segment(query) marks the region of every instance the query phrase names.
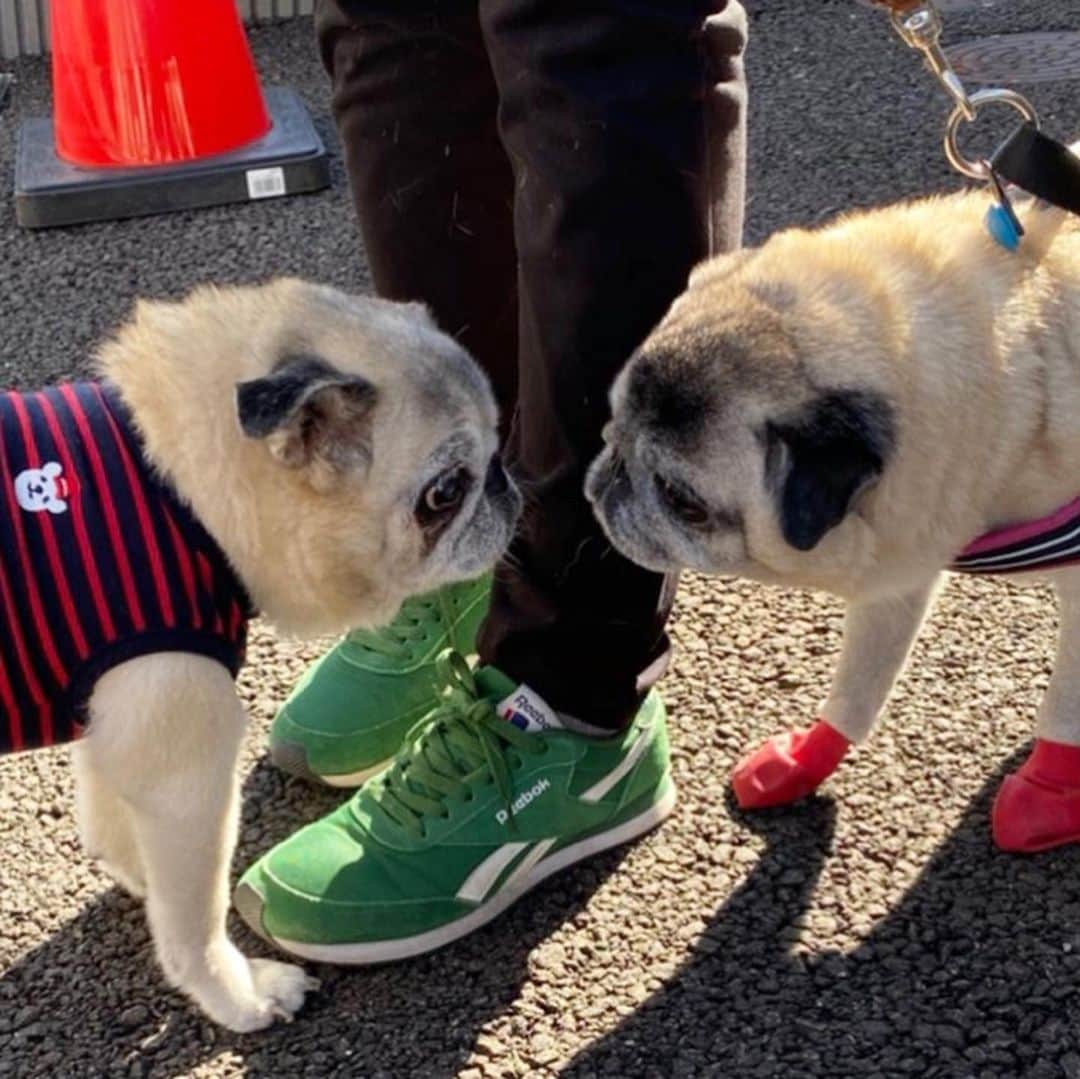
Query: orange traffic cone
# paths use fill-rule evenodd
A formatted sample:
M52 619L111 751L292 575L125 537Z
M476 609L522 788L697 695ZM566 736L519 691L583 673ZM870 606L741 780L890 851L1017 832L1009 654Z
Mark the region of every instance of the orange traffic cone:
M271 125L234 0L202 0L198 4L179 0L59 0L51 5L56 150L62 159L83 166L142 166L184 161L233 150L266 134Z
M55 120L30 119L21 127L16 162L16 214L21 225L37 227L133 216L315 190L330 183L326 151L296 93L283 88L268 88L264 98L234 0L51 0Z

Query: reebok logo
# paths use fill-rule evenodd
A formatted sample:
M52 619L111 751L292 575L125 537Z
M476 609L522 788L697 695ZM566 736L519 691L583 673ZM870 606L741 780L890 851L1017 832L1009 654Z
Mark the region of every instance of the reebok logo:
M524 693L517 693L512 698L504 713L504 718L522 730L528 730L533 723L547 729L547 720L543 713L537 708L532 703Z
M546 778L541 778L530 788L519 795L511 804L509 809L500 809L495 816L498 824L506 824L509 819L522 811L530 804L550 789L550 780Z
M542 731L563 729L558 717L541 697L525 685L521 685L511 694L498 704L498 711L501 717L523 731L534 733Z

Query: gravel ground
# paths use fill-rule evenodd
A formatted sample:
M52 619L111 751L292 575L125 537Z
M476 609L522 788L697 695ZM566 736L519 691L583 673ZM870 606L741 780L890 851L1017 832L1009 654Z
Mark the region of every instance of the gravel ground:
M990 844L986 817L994 789L1022 757L1051 662L1055 613L1047 591L965 580L951 581L878 733L818 798L796 808L744 817L726 794L726 776L741 753L767 735L814 717L838 643L840 608L820 597L689 578L674 622L679 657L666 683L681 800L676 815L645 842L586 864L547 884L498 922L442 953L395 967L357 972L319 970L324 987L293 1025L241 1038L210 1027L158 978L140 906L116 890L80 853L75 833L68 756L53 751L0 761L0 1076L493 1076L538 1075L838 1077L845 1076L1080 1077L1080 849L1024 858L1001 855ZM780 225L817 221L839 209L952 185L938 148L942 101L876 16L848 1L754 0L750 69L753 92L750 237L757 240ZM363 289L366 272L336 163L334 191L302 199L40 234L19 232L9 203L0 210L0 366L6 383L29 385L77 372L93 342L124 313L135 294L175 295L199 279L249 280L289 271ZM262 757L265 732L275 707L319 648L282 642L258 626L242 688L253 718L244 761L245 805L236 869L338 799L277 774ZM298 86L329 138L324 89L305 22L259 29L252 36L264 79ZM1076 28L1075 0L952 2L948 26L954 39L1013 30ZM17 74L16 102L0 115L0 189L10 190L14 124L46 106L44 66L29 60L8 67ZM1074 135L1075 82L1033 88L1049 129ZM267 950L236 924L237 938L253 953Z

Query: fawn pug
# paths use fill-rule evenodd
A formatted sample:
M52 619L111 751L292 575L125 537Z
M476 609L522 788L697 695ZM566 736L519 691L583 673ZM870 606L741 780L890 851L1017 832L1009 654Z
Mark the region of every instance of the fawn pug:
M237 757L246 717L232 680L242 660L246 618L257 609L289 634L314 635L387 620L406 595L485 571L507 547L521 503L497 456L496 409L488 382L466 353L436 327L423 307L349 296L330 288L285 278L261 287L198 290L180 303L146 302L99 354L100 380L0 396L0 431L7 512L0 525L0 750L22 750L74 739L78 819L84 844L130 892L144 897L157 954L167 977L221 1024L238 1031L258 1029L297 1010L312 983L296 966L243 956L226 936L227 878L237 825Z
M867 738L910 649L944 569L994 573L1037 570L1051 574L1062 610L1057 665L1036 722L1037 746L1021 770L1004 781L994 808L994 838L1005 849L1032 850L1080 839L1080 567L1080 279L1080 218L1030 200L1017 204L1026 234L1015 252L998 245L983 226L986 196L968 192L853 214L818 230L785 230L758 248L718 258L696 268L687 289L621 373L612 391L613 416L586 491L612 543L630 558L662 572L681 567L833 592L847 602L842 651L820 719L808 730L773 739L736 769L732 784L743 807L783 804L810 792L838 765L849 745Z

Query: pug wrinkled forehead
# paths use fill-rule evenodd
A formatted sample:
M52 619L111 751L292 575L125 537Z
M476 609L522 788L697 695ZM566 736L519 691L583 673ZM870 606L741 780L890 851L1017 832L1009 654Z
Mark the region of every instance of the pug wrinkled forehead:
M769 576L769 567L788 567L793 552L811 552L837 527L881 473L895 438L892 410L885 395L868 387L834 381L807 356L802 329L788 318L782 293L764 294L728 280L720 290L718 276L701 275L631 359L612 389L612 419L605 431L605 448L590 469L585 492L612 544L632 560L663 573L683 566L709 572Z

